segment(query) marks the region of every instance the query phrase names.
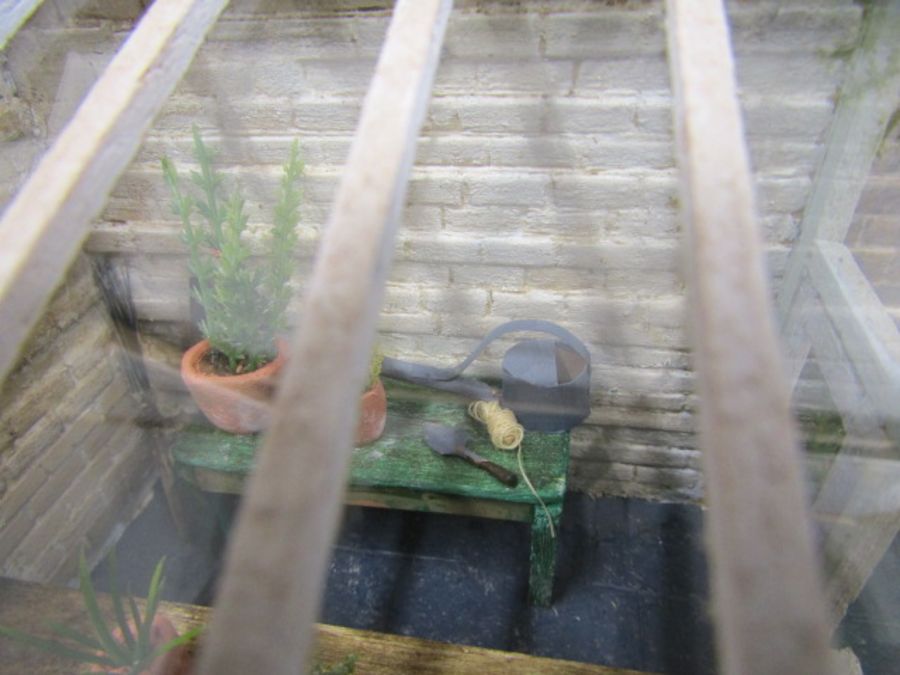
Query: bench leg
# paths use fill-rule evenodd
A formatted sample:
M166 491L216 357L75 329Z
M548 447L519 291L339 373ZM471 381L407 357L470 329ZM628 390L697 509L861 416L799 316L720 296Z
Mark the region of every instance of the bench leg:
M531 602L538 606L550 606L552 598L553 580L556 562L559 532L559 526L562 510L562 504L549 504L548 508L550 519L542 507L536 506L533 513L531 540L529 594ZM556 539L551 534L550 523L552 518Z

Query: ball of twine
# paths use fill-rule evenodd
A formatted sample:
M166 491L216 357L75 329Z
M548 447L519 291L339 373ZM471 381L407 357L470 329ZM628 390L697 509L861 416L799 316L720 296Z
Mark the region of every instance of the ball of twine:
M519 424L511 410L502 408L497 401L474 401L469 404L468 411L473 418L485 424L493 445L500 449L513 450L519 447L524 437L524 428Z

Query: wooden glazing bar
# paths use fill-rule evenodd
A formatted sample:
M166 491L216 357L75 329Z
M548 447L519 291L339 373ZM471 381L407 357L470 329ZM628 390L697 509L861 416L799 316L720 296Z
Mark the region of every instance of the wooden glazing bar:
M0 382L7 375L50 296L81 247L91 220L100 212L116 180L134 156L149 125L189 65L208 30L226 5L228 0L156 0L89 93L82 105L4 214L0 228Z
M801 467L764 271L761 241L734 76L734 65L724 9L720 0L667 0L669 55L675 98L675 123L680 176L682 213L687 229L690 312L699 395L699 431L708 506L706 527L720 667L723 673L831 673L824 604L805 501Z
M0 3L0 51L4 50L21 27L37 10L43 2L43 0L7 0L3 3Z
M302 321L293 336L290 359L275 402L272 420L259 454L257 468L249 482L227 554L224 575L200 672L209 675L235 675L256 672L272 675L294 675L303 670L310 651L313 623L318 611L331 550L339 522L351 452L358 401L373 344L376 320L392 255L395 230L404 200L417 137L424 118L452 0L399 0L364 105L352 148L302 305Z

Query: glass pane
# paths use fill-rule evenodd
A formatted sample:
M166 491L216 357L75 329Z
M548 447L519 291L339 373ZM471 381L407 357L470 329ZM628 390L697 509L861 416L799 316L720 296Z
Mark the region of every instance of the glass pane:
M448 663L446 672L476 672L498 658L524 672L549 672L553 658L562 672L717 672L703 531L703 480L694 424L696 401L685 307L664 3L456 2L420 138L378 327L375 367L381 364L386 410L371 412L377 438L354 449L344 512L327 573L316 657L322 666L356 656L362 674L376 661L360 630L392 654L412 647L428 664ZM165 557L164 600L191 606L164 606L179 632L207 619L275 385L262 384L232 417L187 388L182 370L184 355L206 335L219 342L200 370L247 373L273 352L271 332L286 337L304 321L299 309L391 15L390 2L233 2L218 21L119 180L0 396L0 624L49 637L48 620L92 630L77 586L81 552L97 590L147 595L157 563ZM728 3L739 85L773 290L781 291L863 24L864 11L854 2ZM9 203L140 17L145 2L47 2L6 49L0 84L0 199ZM848 394L828 380L833 372L854 374L859 364L814 345L801 367L794 402L805 438L811 502L818 498L841 451L893 463L896 444L885 440L886 418L853 427L842 410ZM892 128L879 152L847 238L862 272L896 319L897 131ZM896 645L895 548L888 551L838 630L835 647L851 646L867 673L889 672L888 657ZM463 373L463 394L434 379L425 387L399 378L406 364L447 370L464 360L490 331L512 320L547 320L572 334L509 333L491 342ZM486 425L466 410L490 386L525 426L521 452L495 447ZM72 668L70 662L0 635L0 673ZM471 449L509 473L440 454L457 450L468 433ZM303 166L285 197L283 177L295 140ZM173 193L160 160L170 160L182 198ZM845 513L817 517L823 536ZM280 221L287 234L270 250L272 230ZM299 196L298 224L292 228L294 188ZM283 324L270 314L287 300ZM821 302L811 316L828 321Z
M769 123L774 129L801 121L812 143L802 150L787 133L767 148L754 139L750 99L745 97L749 139L756 166L763 214L775 202L766 196L768 179L781 191L796 185L797 209L784 221L792 227L775 242L769 264L780 307L789 375L796 380L793 400L804 439L813 516L820 548L835 648L849 658L851 648L864 672L891 672L890 657L899 642L894 624L899 599L893 591L897 560L897 506L892 496L896 482L897 448L895 403L898 395L900 347L892 289L897 280L896 251L897 145L894 102L897 83L894 40L897 16L870 6L864 13L858 7L835 7L827 10L846 19L816 30L820 38L804 58L792 58L790 71L800 77L789 93L793 112ZM774 179L764 176L767 151L806 157L806 161L790 160ZM806 9L794 8L795 18L811 19Z

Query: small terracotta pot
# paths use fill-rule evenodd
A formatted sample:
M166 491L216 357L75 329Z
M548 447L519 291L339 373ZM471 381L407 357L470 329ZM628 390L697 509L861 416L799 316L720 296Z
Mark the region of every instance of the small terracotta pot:
M356 435L355 445L360 446L373 442L381 436L385 428L387 407L386 394L382 383L379 378L374 385L361 396L361 410Z
M157 657L145 670L141 671L141 675L187 675L192 672L194 659L188 645L181 645ZM160 647L179 636L168 616L156 615L151 625L150 636L150 644L155 648ZM88 668L86 672L127 674L131 668L125 667L111 670L104 666L93 665ZM114 639L123 643L122 631L117 628L112 633ZM129 625L133 635L137 631L133 623L129 621Z
M237 375L219 375L203 373L198 366L210 348L208 340L203 340L184 353L181 363L181 376L199 408L215 426L230 433L247 434L262 431L267 424L269 416L269 402L273 395L279 373L286 361L286 343L278 341L278 354L273 361L254 371Z

